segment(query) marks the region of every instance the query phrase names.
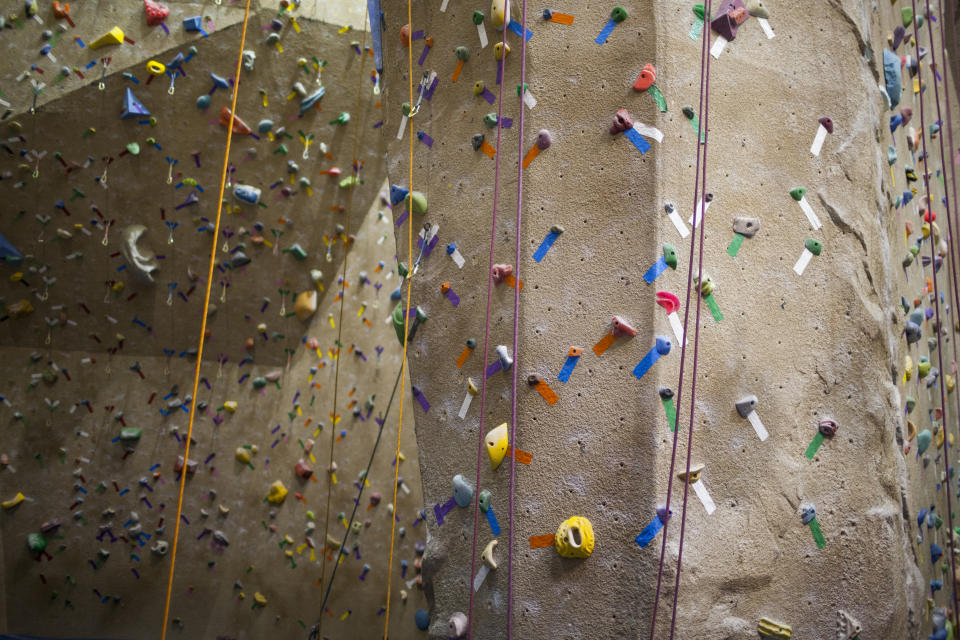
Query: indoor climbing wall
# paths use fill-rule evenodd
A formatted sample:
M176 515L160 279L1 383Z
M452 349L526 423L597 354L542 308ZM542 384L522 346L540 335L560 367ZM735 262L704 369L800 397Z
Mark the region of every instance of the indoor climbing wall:
M398 381L402 347L388 321L391 291L398 285L379 124L382 117L362 3L253 4L247 28L241 77L236 79L244 3L95 3L73 7L42 1L6 9L2 36L8 55L0 66L5 159L0 167L3 207L0 249L5 265L0 336L4 433L0 447L0 631L44 636L161 637L181 477L186 477L168 629L171 637L211 638L304 637L320 621L320 637L371 637L382 631L391 525L396 520L393 626L402 638L425 599L418 582L425 531L413 429L404 432L395 463L400 400ZM191 398L211 245L216 251L198 393ZM240 82L219 235L214 236L232 90ZM188 460L184 461L190 406L197 408ZM394 503L396 472L402 480Z
M946 260L938 273L939 303L923 229L925 211L939 213L934 241L947 240L944 185L953 182L940 157L934 84L943 106L954 85L941 48L940 26L952 33L955 16L924 22L913 44L913 5L907 1L821 0L809 3L715 0L709 8L685 2L598 2L511 3L456 0L415 0L385 7L385 131L400 261L419 262L410 302L431 318L407 347L415 409L429 536L424 563L430 637L535 638L706 637L907 638L933 634L932 606L950 603L949 551L931 564L931 540L946 549L950 525L918 534L916 520L930 504L946 515L946 491L938 483L947 458L934 432L943 424L956 435L957 410L939 414L941 387L955 403L954 331L936 341L936 312L951 327L956 285ZM691 240L703 232L702 287L692 281ZM911 72L920 53L926 113L921 125L919 89ZM515 413L515 442L496 429ZM928 156L906 139L927 132ZM890 129L903 106L912 107L912 120ZM923 171L930 171L931 207L924 203ZM502 79L498 57L504 32L508 48ZM689 310L681 393L681 338ZM481 557L495 539L495 570ZM706 197L694 194L698 166L702 173ZM703 92L700 72L709 61L709 89ZM518 214L518 164L523 161L522 190ZM694 371L696 414L689 419ZM426 226L428 250L416 239Z

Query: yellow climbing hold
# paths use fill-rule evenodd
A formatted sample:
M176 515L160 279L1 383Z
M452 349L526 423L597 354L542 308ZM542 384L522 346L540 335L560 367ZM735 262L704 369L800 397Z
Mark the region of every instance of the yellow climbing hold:
M234 413L238 407L238 403L235 401L226 401L223 406L226 411L230 413Z
M276 480L270 487L269 493L267 498L269 502L276 504L282 504L288 494L288 490L280 480Z
M268 600L264 595L257 591L254 595L256 605L263 606L267 604Z
M3 509L8 510L14 508L25 500L25 496L22 492L18 492L15 497L9 500L3 501L0 505Z
M123 44L124 36L124 32L117 25L108 32L88 45L92 49L97 49L103 46Z

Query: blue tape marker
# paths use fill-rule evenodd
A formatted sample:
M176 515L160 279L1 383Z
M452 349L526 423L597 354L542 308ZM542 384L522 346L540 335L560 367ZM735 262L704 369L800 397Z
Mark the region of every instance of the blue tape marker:
M566 383L569 379L581 356L568 356L563 367L557 377L561 382Z
M486 512L486 516L491 529L494 536L500 536L501 530L492 508L488 508Z
M625 131L626 136L643 155L652 147L647 140L634 129L631 128Z
M507 28L519 36L523 34L523 28L521 24L512 19L508 22ZM525 39L529 41L533 34L529 27L526 31Z
M633 374L640 380L645 374L661 356L669 353L672 345L669 339L661 337L656 337L656 346L649 351L633 370Z
M502 362L498 359L488 365L486 372L486 377L488 378L502 369Z
M550 231L541 244L533 255L534 260L539 263L544 258L546 254L560 234Z
M657 534L664 526L659 517L655 515L653 519L641 532L635 539L636 544L643 548L644 548L655 538Z
M595 41L596 43L601 45L605 43L609 36L612 32L617 23L611 18L597 37Z
M652 284L658 276L662 274L668 267L664 256L662 256L657 262L652 265L644 275L643 278L647 284Z

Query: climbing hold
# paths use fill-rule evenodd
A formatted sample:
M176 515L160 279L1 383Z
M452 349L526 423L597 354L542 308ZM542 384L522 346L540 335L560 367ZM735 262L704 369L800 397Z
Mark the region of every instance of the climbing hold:
M460 474L456 474L453 479L453 486L454 498L457 505L461 507L468 507L472 501L474 492L474 487Z
M636 91L645 91L651 87L656 81L656 70L652 63L647 63L642 69L637 79L633 85L633 89Z
M595 539L592 525L586 517L574 516L562 522L555 533L555 548L562 557L573 558L586 558L591 555L595 545Z
M160 25L169 14L170 10L167 6L154 0L144 0L144 7L146 18L146 24L151 27Z
M294 305L294 310L299 321L305 321L315 313L317 309L317 302L318 294L316 289L303 292L297 295Z
M468 623L467 616L461 612L454 612L448 620L448 627L447 634L448 638L454 638L458 639L464 637L467 631Z
M664 261L670 269L676 270L678 266L678 254L676 249L672 244L666 243L663 246Z
M424 609L417 609L414 617L417 628L421 630L428 630L430 623L430 617L428 611Z
M505 422L490 431L485 438L485 442L492 469L496 470L505 458L509 443L508 424Z
M159 265L155 255L152 251L138 246L138 241L147 233L147 229L144 225L134 224L125 228L122 235L121 250L125 259L133 272L144 281L148 283L154 283L153 272L158 271Z
M768 19L770 16L769 12L761 0L746 0L746 9L749 14L754 17Z
M836 434L838 427L838 423L832 419L824 419L819 422L818 427L819 432L826 437L832 438Z
M288 494L288 490L280 480L277 480L270 486L267 498L269 502L276 504L282 504Z
M47 546L47 542L43 535L39 533L29 533L27 536L27 545L30 551L36 554L44 552Z
M117 25L108 32L87 45L92 49L97 49L104 46L123 44L124 36L124 32Z
M933 436L932 432L928 429L925 429L917 434L917 450L919 455L922 455L928 448L932 442Z
M760 228L760 222L759 218L743 217L739 216L734 218L733 228L734 232L742 235L748 238L753 238Z
M134 95L131 89L128 87L125 92L125 96L121 115L121 119L150 116L150 112L146 108Z
M234 197L243 202L248 204L255 205L259 202L261 191L260 189L249 185L238 184L234 189Z

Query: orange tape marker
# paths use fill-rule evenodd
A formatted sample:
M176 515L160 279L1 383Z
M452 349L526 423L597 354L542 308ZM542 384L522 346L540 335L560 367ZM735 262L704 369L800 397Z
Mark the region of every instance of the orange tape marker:
M456 362L458 368L462 368L468 358L472 352L473 348L469 346L466 346L459 356Z
M530 536L529 539L530 548L533 549L549 547L555 545L555 534L544 534L542 535Z
M548 384L540 377L532 374L528 379L528 383L536 389L549 405L553 405L559 400L558 396Z
M596 355L600 356L615 342L616 338L612 332L608 332L598 343L594 345L593 350Z
M516 461L526 465L529 465L532 461L532 454L519 449L515 449L511 446L508 445L506 455L515 457Z
M458 60L454 71L452 75L451 82L456 83L459 77L464 65L464 60Z
M556 23L563 24L569 26L573 24L574 20L574 16L566 14L551 12L551 16L547 20Z
M505 277L504 280L505 283L514 288L517 286L517 281L514 275L511 274ZM519 290L522 291L524 284L522 280L519 283Z
M493 159L496 155L496 151L488 142L484 141L480 148L489 158Z

